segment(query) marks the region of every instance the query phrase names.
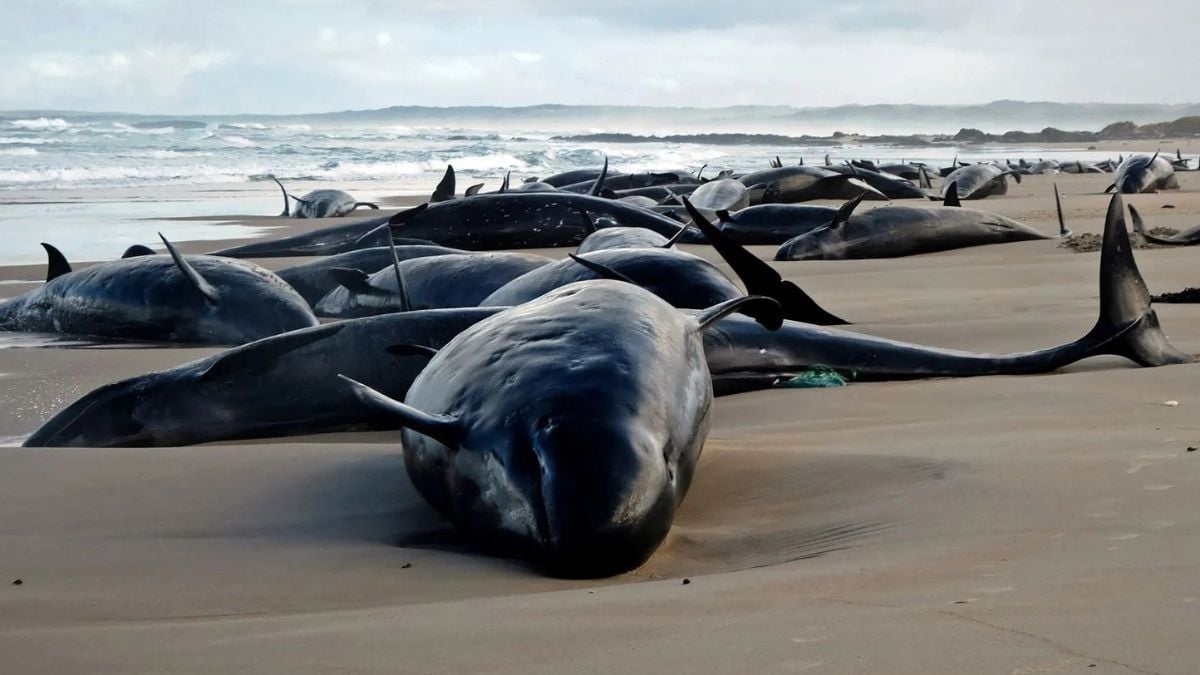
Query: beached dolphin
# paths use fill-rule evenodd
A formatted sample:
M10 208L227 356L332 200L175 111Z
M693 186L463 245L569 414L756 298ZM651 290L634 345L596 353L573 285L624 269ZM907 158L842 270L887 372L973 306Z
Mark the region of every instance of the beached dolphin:
M1135 237L1145 242L1167 246L1191 246L1200 245L1200 225L1194 226L1169 236L1157 236L1148 232L1140 215L1134 206L1130 205L1129 210L1132 218Z
M330 270L337 268L358 270L371 274L391 265L393 261L392 246L379 246L318 258L310 262L278 270L276 274L296 290L310 305L314 305L329 292L339 285L330 274ZM395 256L401 261L416 258L466 252L460 249L426 245L395 246Z
M417 345L438 349L460 331L504 308L472 309L419 311L348 321L275 336L161 372L134 377L96 389L57 413L24 442L26 446L106 447L135 445L164 446L271 436L284 436L352 428L389 429L389 420L371 416L352 403L346 393L326 384L339 371L400 401L430 356L412 348L394 348L395 360L379 359L392 345ZM1160 366L1193 360L1170 345L1162 334L1145 285L1136 267L1120 210L1114 213L1110 205L1100 260L1100 319L1086 338L1061 347L1021 354L982 354L936 348L790 321L774 334L741 317L727 317L705 334L705 352L717 394L768 388L817 364L833 368L851 379L875 380L1049 372L1075 360L1102 353L1119 354L1143 366Z
M831 207L796 204L761 204L732 213L725 211L717 211L718 225L723 232L739 243L746 245L767 244L777 245L814 228L829 224L833 220L839 209Z
M828 170L856 177L877 190L889 199L928 199L928 194L915 184L906 179L889 175L863 167L857 164L823 167Z
M1105 171L1099 166L1094 163L1078 160L1059 162L1059 170L1063 173L1077 174L1094 173L1104 173Z
M1025 170L1017 173L1032 175L1047 175L1061 173L1060 164L1057 160L1050 160L1041 160L1025 168Z
M654 231L636 227L609 227L598 229L586 237L577 249L575 254L580 254L603 250L630 248L670 248L686 234L687 227L681 225L678 232L670 238L665 237ZM585 212L581 217L590 218Z
M63 409L24 441L26 446L118 447L123 446L174 446L224 440L284 436L353 429L386 429L396 425L364 408L338 386L330 386L330 379L340 372L401 400L409 386L428 361L429 355L389 355L387 349L394 345L418 344L438 349L467 327L498 311L491 308L413 312L340 322L274 336L163 371L130 378L100 387Z
M857 177L818 167L790 166L756 171L740 177L740 181L748 187L763 185L767 186L760 203L793 203L818 199L848 199L865 193L867 199L886 200L886 196Z
M736 180L725 178L710 181L698 187L690 193L689 198L698 209L713 211L719 210L736 211L748 207L750 199L750 191L747 186Z
M403 216L384 216L327 227L312 231L274 239L267 239L216 251L211 255L236 258L328 256L375 247L387 247L391 241L399 245L434 245L433 241L393 236L390 220L415 216L428 205L422 205L403 212Z
M1125 159L1116 170L1113 183L1105 189L1106 193L1116 189L1118 193L1131 194L1153 192L1180 188L1174 169L1169 161L1156 153L1152 156L1135 155Z
M941 194L944 199L947 195L947 191L951 185L956 185L958 198L964 200L972 200L985 198L989 196L1006 194L1008 189L1006 177L1011 175L1019 184L1022 178L1020 173L995 164L977 164L962 167L946 175Z
M158 341L195 344L235 345L317 324L317 320L302 297L276 275L256 265L240 261L201 255L184 257L164 238L169 255L147 255L97 264L75 272L56 248L44 243L50 259L46 284L16 297L0 301L0 330L93 336L128 341Z
M724 319L706 335L706 355L718 395L762 389L802 373L813 365L824 365L855 381L1046 373L1082 359L1103 354L1119 355L1145 367L1194 362L1195 358L1172 347L1162 332L1145 284L1137 268L1123 218L1120 196L1114 197L1107 214L1100 263L1100 316L1091 330L1077 341L1046 349L1016 354L983 354L927 347L830 328L821 329L788 321L777 332L766 331L753 322L734 316Z
M472 250L485 250L577 246L593 231L579 217L580 212L590 213L596 228L615 225L647 228L669 238L679 230L679 224L667 217L618 201L587 195L559 191L550 193L544 192L491 194L432 205L418 211L414 209L399 213L392 217L394 236L432 240L441 245ZM687 234L684 241L700 241L699 234Z
M960 207L931 208L887 205L861 214L849 216L800 235L782 244L776 251L775 260L784 261L809 260L831 260L900 257L981 245L1063 237L1069 235L1059 209L1060 232L1057 237L1043 234L1021 223L998 214Z
M605 186L612 190L624 190L679 183L700 183L687 172L652 172L633 174L610 174L606 177ZM589 194L594 184L594 179L585 179L577 183L561 186L560 189L569 192Z
M488 550L524 558L555 576L602 577L626 572L645 562L670 531L676 509L687 491L708 431L713 394L703 348L703 332L723 316L749 304L774 305L763 298L735 298L690 318L648 291L623 282L601 280L572 284L478 322L440 349L412 385L403 403L348 379L363 404L401 424L405 463L411 482L432 507Z
M352 269L331 270L339 285L315 304L315 312L319 317L338 318L354 318L400 311L478 306L486 297L512 280L553 261L549 258L527 253L498 251L490 252L450 254L404 260L370 274Z
M296 197L289 194L282 184L275 177L271 176L283 192L284 202L284 208L280 215L281 217L302 218L328 218L345 216L351 213L359 207L366 207L372 209L379 209L375 203L356 201L351 195L341 190L323 189L310 192L303 197ZM298 203L294 209L290 208L289 199Z

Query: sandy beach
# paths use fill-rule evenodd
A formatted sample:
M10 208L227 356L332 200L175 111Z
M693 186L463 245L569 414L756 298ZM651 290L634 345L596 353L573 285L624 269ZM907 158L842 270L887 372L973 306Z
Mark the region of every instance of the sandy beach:
M1048 375L868 384L821 390L775 390L720 398L697 477L666 543L643 568L618 578L581 582L545 578L520 563L477 554L424 504L406 477L396 433L341 434L175 448L115 449L0 448L0 672L311 673L345 672L1174 673L1196 671L1195 629L1200 623L1200 504L1200 405L1200 364L1145 369L1105 356ZM772 263L861 333L975 351L1020 351L1063 343L1086 333L1097 317L1097 253L1075 253L1050 239L889 260ZM12 447L60 408L101 384L200 358L216 349L36 347L33 337L0 340L0 438ZM970 204L1018 219L1049 234L1057 230L1051 183L1061 188L1068 225L1077 233L1100 233L1111 175L1027 176L1006 195ZM1200 172L1179 173L1182 190L1128 197L1152 226L1183 228L1200 223ZM1153 294L1200 285L1196 248L1136 250L1137 262ZM1200 354L1200 305L1162 305L1156 310L1174 345ZM0 298L32 289L44 275L44 265L0 267ZM230 217L229 222L272 229L270 237L325 226L327 222ZM183 251L198 254L236 241L180 242ZM389 208L420 201L406 196L385 201ZM298 260L258 260L274 270ZM1195 157L1200 143L1192 138L1181 150ZM685 248L716 261L707 246ZM752 247L769 261L774 247Z

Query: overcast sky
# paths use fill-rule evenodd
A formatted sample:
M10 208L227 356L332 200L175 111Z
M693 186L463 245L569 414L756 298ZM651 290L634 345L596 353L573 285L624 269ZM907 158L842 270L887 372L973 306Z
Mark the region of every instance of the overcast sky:
M724 106L738 104L837 105L847 103L976 103L999 99L1124 102L1191 102L1200 78L1200 0L976 0L969 2L896 0L767 0L667 2L652 0L426 0L422 2L375 0L4 0L0 28L0 109L73 109L163 113L312 112L403 105L522 105L542 103Z

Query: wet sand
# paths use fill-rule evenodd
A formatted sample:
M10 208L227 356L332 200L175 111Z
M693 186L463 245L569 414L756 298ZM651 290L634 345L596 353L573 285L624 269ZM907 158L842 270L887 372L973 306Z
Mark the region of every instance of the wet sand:
M867 384L831 390L776 390L719 399L700 469L667 543L642 569L615 579L585 582L544 579L520 564L478 555L433 515L408 484L394 433L345 434L161 449L0 449L0 649L6 672L604 672L1175 673L1195 670L1195 627L1200 619L1200 451L1200 365L1138 369L1114 357L1101 357L1049 375ZM1096 318L1098 253L1072 253L1053 241L1034 241L891 260L777 263L777 268L862 332L979 352L1025 350L1067 341L1087 332ZM213 349L101 349L0 347L0 438L23 437L61 406L102 383L199 358ZM1055 232L1051 182L1060 184L1069 226L1078 233L1100 233L1110 175L1027 177L1007 195L970 204ZM1200 173L1182 173L1183 191L1129 197L1151 225L1181 228L1200 223ZM1153 294L1200 284L1199 248L1137 250L1137 260ZM1157 312L1176 347L1200 353L1200 305L1162 305ZM42 266L0 268L0 281L41 279ZM35 284L0 283L0 297L15 294ZM195 242L183 248L198 253L234 242ZM288 232L325 224L290 221ZM276 269L295 261L273 258L262 263Z

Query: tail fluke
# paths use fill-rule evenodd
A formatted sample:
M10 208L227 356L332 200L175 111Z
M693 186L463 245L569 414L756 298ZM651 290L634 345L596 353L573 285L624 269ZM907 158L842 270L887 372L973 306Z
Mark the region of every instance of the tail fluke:
M1151 305L1150 295L1134 259L1125 221L1123 198L1118 194L1113 196L1107 212L1100 263L1100 316L1089 336L1102 342L1093 353L1121 355L1143 366L1155 366L1194 362L1194 358L1171 345L1162 330L1157 316Z

